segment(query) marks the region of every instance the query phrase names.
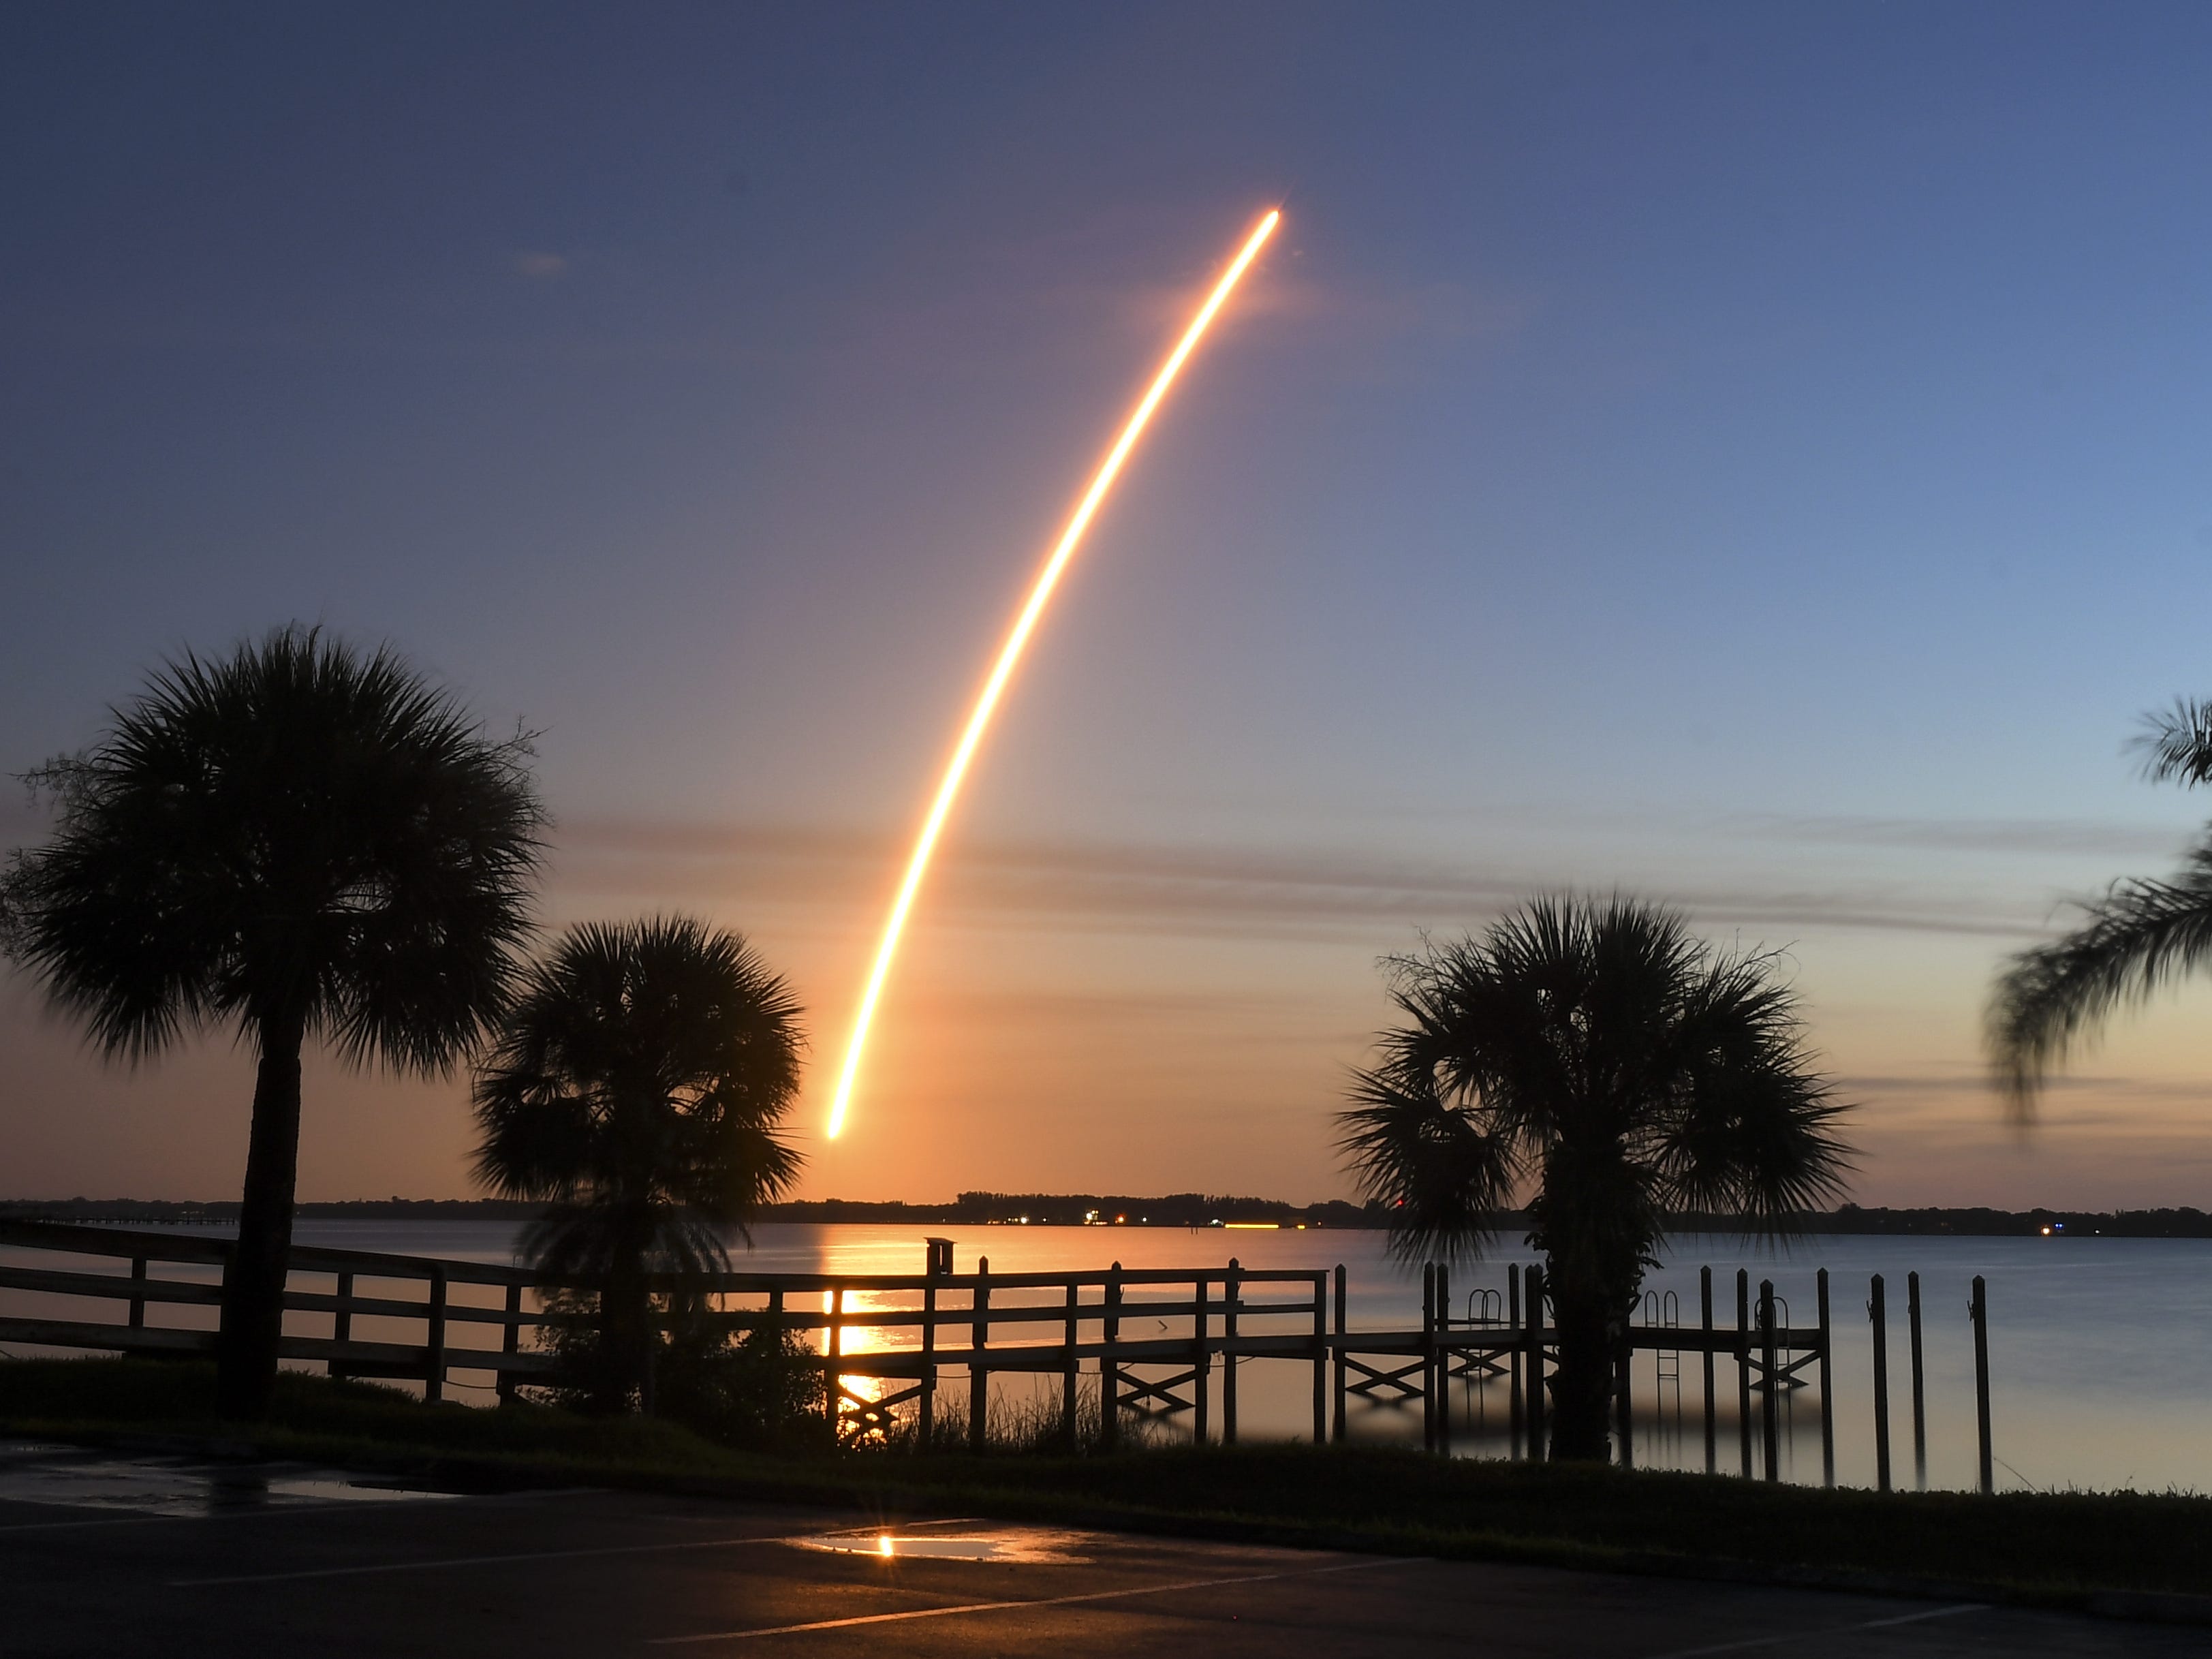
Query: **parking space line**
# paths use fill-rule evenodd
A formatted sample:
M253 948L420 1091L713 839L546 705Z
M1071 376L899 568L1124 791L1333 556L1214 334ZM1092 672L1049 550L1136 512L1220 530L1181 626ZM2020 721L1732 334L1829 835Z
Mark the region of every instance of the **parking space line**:
M1917 1623L1987 1609L1987 1604L1960 1603L1863 1622L1813 1630L1800 1629L1784 1633L1672 1651L1654 1659L1700 1659L1704 1656L1737 1652L1759 1648L1793 1644L1817 1638L1849 1634Z
M786 1626L653 1638L650 1645L674 1645L728 1641L1020 1608L1043 1608L1209 1588L1231 1586L1373 1568L1422 1564L1429 1558L1378 1558L1284 1571L1158 1583L1049 1597L1001 1601L848 1617Z

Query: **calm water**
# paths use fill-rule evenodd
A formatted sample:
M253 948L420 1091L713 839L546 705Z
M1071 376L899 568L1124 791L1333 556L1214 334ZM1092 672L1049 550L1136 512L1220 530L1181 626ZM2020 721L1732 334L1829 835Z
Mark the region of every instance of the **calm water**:
M1929 1482L1935 1486L1971 1486L1976 1458L1968 1283L1978 1273L1989 1281L1995 1451L1999 1487L2212 1488L2212 1241L1820 1237L1783 1256L1749 1251L1731 1239L1680 1238L1648 1284L1658 1296L1674 1291L1684 1324L1697 1324L1698 1265L1715 1268L1717 1323L1733 1324L1735 1271L1772 1279L1796 1325L1814 1322L1815 1270L1830 1270L1834 1331L1838 1480L1872 1486L1875 1467L1868 1276L1881 1272L1888 1283L1893 1468L1899 1485L1913 1481L1905 1305L1905 1273L1921 1273L1927 1375ZM971 1272L980 1253L996 1272L1099 1269L1117 1258L1127 1268L1220 1267L1232 1254L1247 1267L1347 1268L1353 1328L1418 1325L1420 1284L1386 1262L1378 1233L994 1227L938 1229L954 1238L957 1270ZM762 1225L740 1270L889 1273L921 1270L921 1227ZM1638 1462L1702 1468L1702 1372L1698 1355L1680 1355L1678 1382L1661 1377L1661 1355L1638 1355ZM517 1229L507 1223L302 1222L300 1243L487 1261L511 1261ZM1301 1364L1251 1359L1240 1372L1241 1428L1247 1437L1309 1433L1310 1370ZM1454 1407L1458 1449L1475 1455L1506 1450L1506 1388L1459 1383ZM1814 1482L1821 1477L1817 1398L1810 1389L1790 1398L1784 1476ZM1358 1440L1419 1442L1419 1407L1358 1404L1355 1395L1351 1431ZM1721 1469L1735 1468L1734 1367L1717 1362ZM1484 1290L1501 1290L1513 1255L1454 1274L1455 1311ZM29 1311L20 1293L3 1292L0 1310Z

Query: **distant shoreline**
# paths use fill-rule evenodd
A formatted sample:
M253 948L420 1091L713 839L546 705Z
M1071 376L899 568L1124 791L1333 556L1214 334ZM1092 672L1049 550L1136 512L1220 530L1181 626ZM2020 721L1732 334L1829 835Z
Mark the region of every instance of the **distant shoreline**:
M758 1215L761 1221L843 1224L1107 1226L1380 1229L1386 1222L1381 1208L1336 1200L1304 1206L1263 1199L1184 1194L1155 1197L968 1193L948 1203L826 1200L769 1205ZM2036 1209L2014 1212L1984 1207L1868 1208L1849 1204L1836 1211L1807 1214L1799 1224L1807 1233L1861 1236L2026 1237L2040 1235L2144 1238L2212 1238L2212 1215L2191 1207L2092 1212ZM0 1219L217 1225L236 1220L236 1202L76 1199L0 1200ZM532 1219L542 1206L505 1199L428 1200L394 1198L302 1203L296 1212L301 1219L462 1221ZM1674 1231L1686 1233L1734 1231L1725 1217L1685 1216ZM1525 1215L1500 1216L1499 1233L1509 1237L1526 1230Z

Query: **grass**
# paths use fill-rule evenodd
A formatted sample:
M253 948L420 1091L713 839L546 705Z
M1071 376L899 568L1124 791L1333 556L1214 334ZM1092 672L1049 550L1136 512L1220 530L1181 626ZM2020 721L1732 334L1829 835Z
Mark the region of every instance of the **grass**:
M168 1437L246 1452L459 1480L581 1481L861 1505L885 1512L956 1504L963 1511L1104 1527L1464 1559L1505 1559L1647 1571L1739 1574L1896 1588L1907 1583L2066 1606L2113 1591L2202 1595L2212 1590L2212 1498L2132 1493L1893 1494L1822 1491L1687 1474L1437 1459L1398 1449L1285 1445L1141 1449L1114 1456L852 1450L779 1456L732 1451L665 1422L586 1418L544 1407L429 1406L392 1389L287 1372L266 1425L223 1424L215 1413L210 1369L139 1360L0 1361L0 1430L19 1436L102 1441ZM1032 1446L1048 1442L1040 1425L1009 1425Z

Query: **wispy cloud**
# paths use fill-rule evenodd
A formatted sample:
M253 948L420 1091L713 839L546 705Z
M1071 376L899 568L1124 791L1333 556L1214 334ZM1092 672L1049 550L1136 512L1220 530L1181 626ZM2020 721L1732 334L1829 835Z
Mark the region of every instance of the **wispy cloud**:
M2079 854L2115 857L2174 856L2191 838L2191 833L2159 826L2063 819L1923 819L1879 817L1758 815L1737 820L1746 833L1771 838L1814 843L1884 846L1963 853Z
M565 274L569 265L568 258L558 252L539 250L520 251L513 256L513 267L516 273L528 279L542 281L558 277Z

